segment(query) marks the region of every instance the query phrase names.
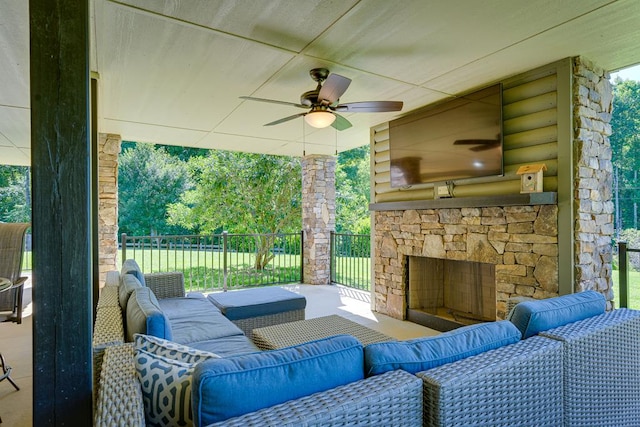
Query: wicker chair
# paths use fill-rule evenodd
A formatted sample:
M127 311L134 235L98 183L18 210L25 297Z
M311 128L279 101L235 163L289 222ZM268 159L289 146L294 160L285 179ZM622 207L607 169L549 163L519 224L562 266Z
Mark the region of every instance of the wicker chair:
M11 313L5 321L12 321L20 324L22 320L23 287L27 277L20 277L22 263L24 244L24 238L26 231L31 225L27 223L0 223L0 277L7 278L12 284L11 288L4 292L0 293L0 311L10 311Z

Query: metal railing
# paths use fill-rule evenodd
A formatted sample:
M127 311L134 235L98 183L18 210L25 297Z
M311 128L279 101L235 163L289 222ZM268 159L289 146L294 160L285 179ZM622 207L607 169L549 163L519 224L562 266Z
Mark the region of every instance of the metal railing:
M302 233L272 234L231 234L224 232L222 234L206 235L140 236L121 235L121 260L134 259L145 273L176 271L182 271L185 278L185 287L187 291L211 291L264 285L300 282L302 278Z
M619 303L621 308L625 308L629 306L629 253L640 253L640 249L630 248L629 249L626 242L618 242L619 286Z
M330 242L331 250L331 282L363 290L370 290L371 282L371 248L370 244L371 240L370 235L364 235L342 234L331 232Z

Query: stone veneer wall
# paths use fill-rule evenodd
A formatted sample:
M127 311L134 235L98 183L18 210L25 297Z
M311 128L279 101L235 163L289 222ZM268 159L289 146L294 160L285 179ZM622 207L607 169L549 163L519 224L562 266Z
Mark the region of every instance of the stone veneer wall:
M302 157L302 222L304 234L303 257L303 282L310 284L330 284L330 232L335 230L335 172L336 160L334 156L318 155L310 155Z
M537 298L546 298L558 295L557 205L536 205L499 207L380 211L375 212L375 256L374 261L375 311L400 319L406 318L406 300L405 277L407 256L422 256L446 259L496 264L496 318L504 319L507 299L512 296L527 296Z
M112 134L100 134L98 147L98 215L100 287L104 286L107 271L118 270L116 263L118 247L118 240L117 235L118 227L118 156L121 150L121 136Z
M575 266L575 291L596 290L604 294L608 301L613 300L611 272L612 268L612 247L611 243L614 230L613 225L612 178L613 174L612 153L609 137L611 135L612 89L607 72L583 58L574 58L573 68L574 118L574 164Z

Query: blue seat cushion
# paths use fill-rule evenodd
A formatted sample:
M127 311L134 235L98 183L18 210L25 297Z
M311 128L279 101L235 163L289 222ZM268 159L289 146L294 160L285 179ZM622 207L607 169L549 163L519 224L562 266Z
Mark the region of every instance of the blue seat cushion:
M279 350L261 352L227 358L207 360L196 365L194 369L192 394L194 419L195 426L203 426L281 403L363 379L363 353L361 344L352 336L340 335Z
M304 296L295 293L278 287L266 287L238 291L215 293L208 296L209 300L220 309L223 314L229 319L234 320L256 317L303 309L306 307L306 300Z
M606 302L603 295L595 291L586 291L543 300L527 301L517 304L509 314L508 319L521 331L523 340L527 338L549 329L561 326L604 313L606 308Z
M196 349L217 354L222 357L227 357L257 352L260 350L250 339L243 335L234 335L219 338L191 343L190 346Z
M220 314L220 310L205 298L191 297L177 297L175 298L163 298L158 300L161 308L167 317L172 321L174 320L187 318L192 319L210 315L216 313Z
M146 287L141 287L134 290L129 299L127 305L126 314L127 342L132 342L136 333L155 336L155 337L172 340L172 329L168 319L164 314L159 305L157 299L151 290Z
M511 323L507 321L499 321L462 327L436 336L403 341L376 343L367 345L364 350L365 372L367 376L377 375L392 370L401 369L413 374L475 355L493 349L518 342L521 336L520 331Z
M228 319L219 312L211 312L207 314L190 317L183 317L171 320L171 325L173 336L173 341L183 344L191 345L193 343L225 337L239 335L244 335L242 330L240 329Z

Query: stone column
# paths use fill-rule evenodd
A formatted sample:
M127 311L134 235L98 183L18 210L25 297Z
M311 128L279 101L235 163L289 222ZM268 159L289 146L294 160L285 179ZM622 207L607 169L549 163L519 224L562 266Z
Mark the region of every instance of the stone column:
M99 134L98 154L98 199L99 255L100 287L104 286L107 271L117 270L118 236L118 156L121 150L121 136L112 134Z
M612 151L609 139L611 134L612 90L608 72L596 66L586 59L578 57L574 59L573 71L574 77L573 89L574 129L574 181L575 197L574 201L575 225L574 231L575 243L575 291L595 290L605 294L610 309L613 298L611 273L612 267L612 248L611 241L614 230L613 223L612 178L613 174Z
M302 222L304 234L303 257L303 282L309 284L330 284L330 232L335 230L335 170L336 160L335 156L317 155L309 155L302 158Z

